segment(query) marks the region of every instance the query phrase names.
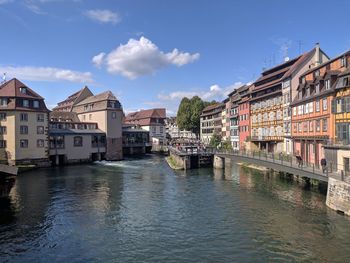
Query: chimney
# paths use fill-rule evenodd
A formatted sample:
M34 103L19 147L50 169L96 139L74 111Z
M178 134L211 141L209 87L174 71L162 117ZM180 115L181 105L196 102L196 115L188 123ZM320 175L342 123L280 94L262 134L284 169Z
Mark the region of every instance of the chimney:
M319 66L322 62L321 54L320 49L320 44L317 42L315 46L315 67Z

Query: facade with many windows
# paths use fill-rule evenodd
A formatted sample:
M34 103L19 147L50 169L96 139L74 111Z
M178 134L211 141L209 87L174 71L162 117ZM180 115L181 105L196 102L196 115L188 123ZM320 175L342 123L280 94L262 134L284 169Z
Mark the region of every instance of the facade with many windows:
M71 95L66 99L58 104L53 110L55 112L65 113L66 112L75 112L80 122L94 122L98 124L99 129L105 133L106 137L106 149L105 160L120 160L123 158L122 149L122 131L123 111L120 103L110 90L96 95L94 95L86 86L83 89Z
M239 149L243 150L247 149L247 140L250 134L250 103L249 105L250 97L250 90L251 86L247 85L245 85L238 89L238 94L239 92L240 99L238 103L239 119Z
M129 113L126 117L124 121L125 124L138 126L147 131L149 130L150 142L155 145L166 145L166 128L165 124L166 114L166 110L163 108L155 108L157 109L142 110L137 112Z
M49 135L49 152L51 163L54 165L59 165L95 161L105 159L106 151L106 134L98 128L98 124L91 122L80 122L76 113L72 112L63 113L59 112L50 112Z
M251 137L252 147L270 152L283 152L291 153L291 143L290 130L291 126L290 107L290 100L296 93L295 91L298 85L299 76L310 68L314 67L318 65L327 58L317 44L315 48L310 51L291 60L288 57L284 63L263 72L261 77L255 82L251 92L250 104L251 116Z
M49 166L48 149L48 111L43 98L17 79L14 78L4 83L0 87L0 162L6 164L12 165L29 164L34 164L40 166Z
M341 57L338 57L320 65L320 66L308 71L300 77L300 83L297 90L297 96L292 104L292 135L294 143L294 153L301 155L304 161L316 165L320 165L320 161L324 156L336 167L336 161L332 154L325 154L324 147L334 140L336 135L335 126L335 115L331 113L332 107L332 103L336 106L334 98L339 82L339 76L345 73L347 69L345 66L341 66Z
M222 136L222 112L225 107L226 106L222 103L215 103L204 108L200 117L200 138L203 143L207 145L211 142L210 141L214 134L219 135L217 136Z
M230 119L229 117L230 123L230 139L233 150L239 150L239 106L240 96L238 92L238 89L236 89L228 95L231 102L230 115Z

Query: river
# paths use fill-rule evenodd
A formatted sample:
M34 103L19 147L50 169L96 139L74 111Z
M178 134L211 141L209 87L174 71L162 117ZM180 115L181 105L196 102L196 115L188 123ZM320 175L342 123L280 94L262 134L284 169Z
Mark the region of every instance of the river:
M350 255L350 218L338 214L325 206L325 194L315 190L306 190L296 183L286 181L278 177L250 171L235 165L225 175L222 170L202 169L187 171L172 171L162 157L150 155L142 159L132 159L119 162L104 163L45 169L29 172L18 177L8 199L0 199L0 262L206 262L348 262Z

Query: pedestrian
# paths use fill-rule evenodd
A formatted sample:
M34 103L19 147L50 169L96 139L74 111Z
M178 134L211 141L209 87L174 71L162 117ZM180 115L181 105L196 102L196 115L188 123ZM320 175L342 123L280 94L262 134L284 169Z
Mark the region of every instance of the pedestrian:
M323 174L324 173L326 172L327 168L327 162L325 158L322 158L320 162L321 164Z

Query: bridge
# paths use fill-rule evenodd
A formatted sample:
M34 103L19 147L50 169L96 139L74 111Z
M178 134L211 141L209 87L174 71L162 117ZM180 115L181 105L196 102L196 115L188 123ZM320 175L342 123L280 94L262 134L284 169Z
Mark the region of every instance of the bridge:
M307 163L299 164L295 157L286 155L262 152L236 151L226 151L218 150L214 153L216 158L222 158L221 162L228 158L233 160L237 162L241 162L269 168L274 170L288 173L321 181L328 182L329 176L336 177L340 176L334 171L332 171L332 167L328 166L324 174L322 168L317 165Z

